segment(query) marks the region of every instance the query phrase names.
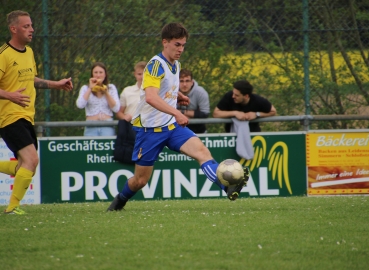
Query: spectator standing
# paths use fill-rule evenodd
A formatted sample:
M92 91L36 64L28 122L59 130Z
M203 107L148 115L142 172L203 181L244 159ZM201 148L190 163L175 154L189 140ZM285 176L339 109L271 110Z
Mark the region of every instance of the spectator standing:
M72 91L73 87L71 78L56 81L46 80L37 77L37 66L35 62L33 51L27 44L32 41L34 31L29 12L17 10L7 14L7 21L11 37L10 41L4 44L0 48L0 135L17 160L7 161L0 161L0 172L15 176L14 180L13 187L8 206L4 212L6 214L15 214L22 215L26 212L20 208L20 202L23 198L32 180L39 162L37 151L38 146L37 137L34 128L36 89L60 89L68 91Z
M133 74L136 80L136 84L124 88L120 96L120 104L121 106L119 111L116 115L117 118L122 120L131 121L133 115L137 107L138 103L140 99L140 90L142 83L143 77L143 73L147 62L141 61L134 66L134 70Z
M181 93L189 98L190 102L188 106L182 106L179 104L177 104L177 109L179 109L183 114L189 118L208 118L210 111L209 97L207 91L203 87L199 86L197 82L193 79L192 72L186 69L182 69L180 72L180 81L179 90ZM187 127L195 133L206 133L206 124L189 124Z
M80 90L76 103L77 107L81 109L85 108L86 116L86 121L113 121L113 112L117 113L120 108L119 98L117 89L114 84L109 84L107 69L105 65L101 62L97 62L92 65L91 72L91 77L88 85L83 85ZM100 127L86 126L84 132L84 136L115 136L115 127L111 126Z
M113 154L116 161L126 164L133 164L132 156L136 134L132 128L132 124L129 122L132 120L132 116L135 112L139 102L140 98L140 90L142 83L143 77L143 73L147 63L143 61L139 61L134 67L134 71L133 74L136 79L136 84L128 87L124 88L120 96L120 109L116 116L119 119L118 124L118 131L115 143Z
M226 93L219 102L214 110L213 115L214 118L232 118L234 117L242 121L249 121L257 118L264 117L272 116L276 115L276 110L274 106L265 98L253 93L253 86L246 80L236 81L233 85L233 90ZM259 123L255 122L249 122L250 132L260 132L261 130ZM230 132L230 128L231 124L226 124L225 128L226 132Z

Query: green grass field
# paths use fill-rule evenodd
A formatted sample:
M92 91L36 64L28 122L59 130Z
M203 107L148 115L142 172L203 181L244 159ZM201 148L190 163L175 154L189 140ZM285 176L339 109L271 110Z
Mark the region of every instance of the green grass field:
M302 197L280 198L244 198L231 202L225 199L150 201L133 201L128 203L124 212L105 212L109 202L69 204L51 204L24 206L26 216L0 215L0 269L197 269L369 269L369 197L363 196L341 197L312 198Z

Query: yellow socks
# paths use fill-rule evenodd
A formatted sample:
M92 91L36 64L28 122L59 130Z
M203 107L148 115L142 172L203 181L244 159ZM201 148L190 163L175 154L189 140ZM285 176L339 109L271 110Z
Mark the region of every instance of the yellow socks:
M15 170L18 163L18 161L16 160L12 161L0 161L0 172L6 174L15 176Z
M33 172L29 170L22 167L20 167L15 176L12 193L10 199L10 203L6 210L8 212L12 211L15 207L19 206L20 202L23 198L32 180Z

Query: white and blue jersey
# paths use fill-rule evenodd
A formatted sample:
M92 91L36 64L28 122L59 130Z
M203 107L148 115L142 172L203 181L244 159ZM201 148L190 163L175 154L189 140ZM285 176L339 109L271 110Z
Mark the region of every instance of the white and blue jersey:
M190 138L196 136L193 132L186 127L182 127L177 124L174 116L163 112L151 106L146 101L145 89L148 87L155 87L159 89L158 95L168 104L176 109L179 86L179 77L180 65L177 60L173 65L169 63L161 53L151 59L144 70L143 82L140 91L140 100L132 121L134 128L137 132L135 144L132 159L137 164L143 166L152 166L156 161L158 156L165 146L174 151L179 152L182 145Z
M133 126L139 128L156 128L165 127L174 124L175 120L174 116L160 111L150 105L146 101L146 96L145 89L148 87L155 87L159 89L158 95L169 105L176 109L179 86L179 78L180 64L176 60L173 66L166 60L162 54L160 54L151 58L144 71L143 80L140 92L140 100L132 120Z

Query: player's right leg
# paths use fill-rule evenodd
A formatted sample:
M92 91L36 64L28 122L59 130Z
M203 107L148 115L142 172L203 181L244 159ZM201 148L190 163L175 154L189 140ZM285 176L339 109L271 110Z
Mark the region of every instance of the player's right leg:
M19 211L20 202L23 198L29 186L32 181L33 176L39 161L36 149L32 143L18 151L17 155L19 162L19 168L15 175L12 193L10 198L10 202L5 212L9 213L14 211L16 213L24 214L24 211Z
M132 160L136 163L134 176L127 181L123 189L120 193L116 195L113 201L108 208L107 211L111 211L122 210L126 204L129 199L133 197L136 193L146 185L150 178L153 170L153 166L159 154L162 150L165 145L167 139L170 135L170 131L158 133L154 132L153 133L154 129L142 129L136 132L136 137L134 149L132 156Z
M5 212L8 213L24 214L24 211L19 210L20 201L22 200L30 184L39 161L37 153L37 138L32 124L28 121L24 119L21 119L1 129L0 133L9 148L14 154L18 161L17 167L14 180L12 193L10 198L10 202ZM13 170L12 166L11 170Z
M122 210L128 201L130 199L141 189L146 185L150 178L151 174L153 170L153 166L141 166L137 164L135 166L135 172L134 176L127 180L124 187L121 192L117 194L112 202L108 207L107 211L118 211Z
M219 164L213 159L209 150L202 142L192 131L187 128L177 128L173 134L171 142L168 146L171 150L183 153L193 158L198 161L202 170L209 180L216 184L220 189L225 190L225 187L220 182L216 175L216 170Z
M197 160L200 164L201 168L208 179L217 185L223 190L227 193L227 197L231 200L236 200L239 196L242 189L246 185L250 175L249 169L246 166L244 169L244 176L241 182L234 186L224 187L226 186L222 185L217 177L216 172L219 164L213 159L209 150L202 142L198 137L192 137L186 141L179 150L187 155Z

